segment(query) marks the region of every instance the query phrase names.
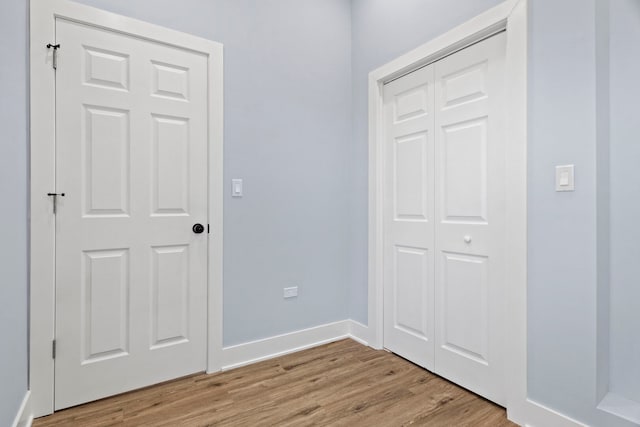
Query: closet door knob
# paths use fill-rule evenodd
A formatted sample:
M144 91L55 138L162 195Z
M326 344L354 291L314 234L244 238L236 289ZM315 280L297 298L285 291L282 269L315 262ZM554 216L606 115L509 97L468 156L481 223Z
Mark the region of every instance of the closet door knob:
M468 244L469 243L471 243L472 239L473 238L469 235L465 235L463 239L464 239L464 242Z

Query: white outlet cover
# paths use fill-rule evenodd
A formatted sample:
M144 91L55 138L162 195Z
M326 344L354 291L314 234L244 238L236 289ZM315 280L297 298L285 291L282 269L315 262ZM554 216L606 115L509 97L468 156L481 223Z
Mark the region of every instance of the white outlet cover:
M560 165L556 167L556 191L560 192L575 191L574 178L574 165Z

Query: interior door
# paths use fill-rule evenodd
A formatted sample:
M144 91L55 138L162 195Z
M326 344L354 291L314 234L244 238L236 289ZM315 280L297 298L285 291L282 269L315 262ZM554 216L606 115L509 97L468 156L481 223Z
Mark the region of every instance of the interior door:
M56 42L60 44L56 75L56 189L65 195L57 197L56 232L56 319L55 406L56 410L206 369L207 224L207 58L194 52L57 18L56 22ZM195 223L203 223L204 233L198 234L191 229Z
M504 351L505 317L504 296L505 170L504 99L504 61L506 34L501 33L449 56L435 64L435 124L436 226L435 286L436 340L435 356L437 373L495 402L505 405L504 378Z
M506 36L502 33L475 44L385 85L384 90L385 158L384 179L384 347L497 403L505 404L504 379L505 318L504 295L505 157L503 73Z
M384 86L385 136L384 268L384 347L427 369L433 369L434 339L434 184L434 142L433 128L434 66L427 66Z

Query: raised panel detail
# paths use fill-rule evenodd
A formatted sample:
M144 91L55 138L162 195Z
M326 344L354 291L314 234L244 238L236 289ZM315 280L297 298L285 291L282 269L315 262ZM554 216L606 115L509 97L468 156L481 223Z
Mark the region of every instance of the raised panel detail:
M486 117L480 119L449 126L443 128L442 149L444 179L442 183L443 187L443 202L442 207L444 211L443 217L446 222L487 223L487 121Z
M442 285L444 292L443 311L444 333L443 348L483 364L487 364L488 332L488 257L444 252Z
M427 132L419 133L395 139L394 144L394 207L396 220L428 220L427 214L428 208L427 204L429 187L428 180Z
M130 123L128 111L103 107L85 106L84 153L84 163L82 168L84 179L84 216L127 216L129 212L130 198Z
M461 104L478 100L486 97L487 66L487 62L482 62L449 75L442 77L443 92L444 99L443 102L445 108L452 107Z
M428 89L427 85L423 85L399 94L395 96L394 109L394 122L396 123L401 122L425 115L428 113Z
M151 349L177 344L188 341L188 313L189 267L188 246L184 245L162 247L152 247L153 268L152 289L152 338Z
M429 270L427 250L418 248L412 248L396 246L394 260L395 264L394 291L394 300L396 304L394 326L410 334L423 338L427 338L428 325L430 314L429 309L428 280Z
M82 309L83 364L124 356L128 355L129 339L129 251L125 249L115 249L111 250L87 251L83 253L82 290L81 311Z
M154 115L153 122L153 215L186 215L188 211L189 197L189 184L188 180L189 172L188 164L189 160L189 119Z
M125 54L85 46L84 65L84 70L85 84L115 90L128 91L129 87L129 56Z
M189 82L189 72L188 68L152 61L152 95L184 101L188 100Z

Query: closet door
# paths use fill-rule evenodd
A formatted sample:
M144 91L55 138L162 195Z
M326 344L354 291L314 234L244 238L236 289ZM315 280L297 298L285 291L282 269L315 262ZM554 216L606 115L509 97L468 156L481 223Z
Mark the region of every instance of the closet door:
M434 338L434 287L434 163L433 130L434 66L428 66L387 84L384 89L385 123L384 270L384 347L427 369L433 369Z
M497 403L505 405L504 382L504 293L505 155L503 74L506 36L501 33L445 58L435 64L435 179L436 183L435 276L435 372Z

